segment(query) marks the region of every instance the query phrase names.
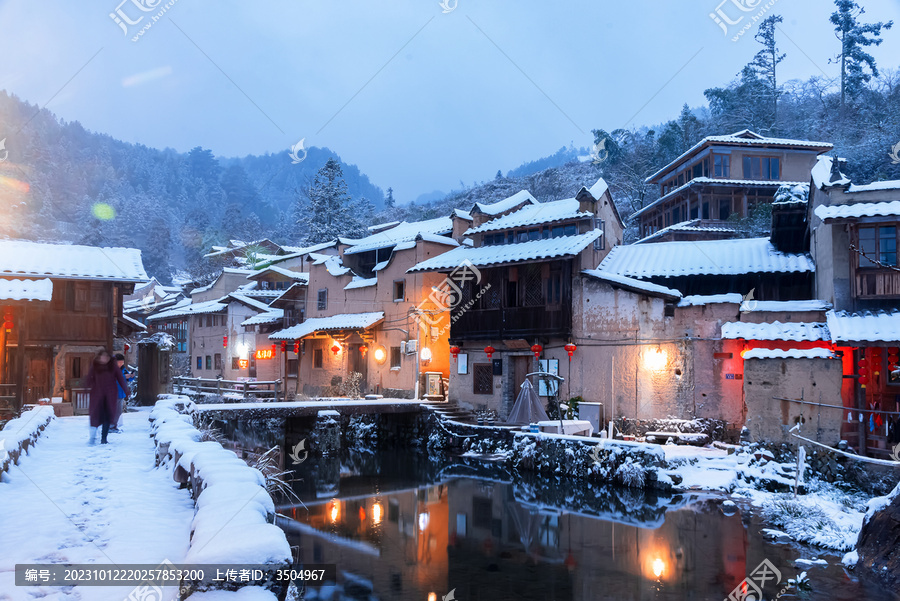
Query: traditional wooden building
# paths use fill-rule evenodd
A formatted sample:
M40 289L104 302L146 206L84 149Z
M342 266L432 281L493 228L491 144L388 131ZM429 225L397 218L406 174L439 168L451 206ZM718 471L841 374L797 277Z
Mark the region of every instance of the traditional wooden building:
M123 297L132 292L135 285L149 280L142 264L140 250L124 248L107 248L13 240L0 240L0 295L4 308L4 324L0 350L0 369L5 397L15 407L46 397L58 396L70 401L77 399L82 381L97 351L104 347L113 351L115 338L129 334L142 325L123 317Z
M733 134L707 137L647 179L648 183L659 186L659 198L633 215L639 224L639 237L653 237L652 242L692 239L706 240L726 238L731 225L730 218L748 216L756 205L773 201L775 191L783 184L806 184L819 154L829 151L834 145L827 143L765 137L747 129Z

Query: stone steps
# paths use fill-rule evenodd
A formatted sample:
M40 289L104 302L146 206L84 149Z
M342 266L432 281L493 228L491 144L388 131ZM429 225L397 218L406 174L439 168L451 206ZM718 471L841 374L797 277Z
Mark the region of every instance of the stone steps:
M466 423L475 423L476 419L474 413L467 409L462 408L456 402L434 402L426 401L421 404L431 409L437 413L441 418Z

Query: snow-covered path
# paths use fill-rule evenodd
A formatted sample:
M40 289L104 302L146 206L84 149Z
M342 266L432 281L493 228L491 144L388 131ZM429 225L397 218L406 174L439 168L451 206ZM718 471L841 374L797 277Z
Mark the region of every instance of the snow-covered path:
M123 433L109 435L110 445L88 446L88 417L57 418L50 424L30 452L0 481L0 600L124 600L134 587L85 586L64 588L47 586L15 587L14 572L16 563L57 563L158 564L167 559L175 563L181 562L187 552L194 507L187 490L179 490L167 471L154 469L154 446L149 434L148 411L125 414Z

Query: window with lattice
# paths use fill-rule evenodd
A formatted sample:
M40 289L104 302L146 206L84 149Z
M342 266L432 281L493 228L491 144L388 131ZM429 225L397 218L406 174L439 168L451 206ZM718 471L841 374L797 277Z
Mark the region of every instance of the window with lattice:
M492 394L493 388L493 372L491 364L475 364L473 367L473 394Z
M524 266L520 271L522 275L522 294L525 306L540 306L544 304L541 275L541 266L534 264Z
M482 309L499 309L501 306L502 288L503 289L502 275L499 270L492 270L487 277L483 278L481 284L486 288L480 300Z

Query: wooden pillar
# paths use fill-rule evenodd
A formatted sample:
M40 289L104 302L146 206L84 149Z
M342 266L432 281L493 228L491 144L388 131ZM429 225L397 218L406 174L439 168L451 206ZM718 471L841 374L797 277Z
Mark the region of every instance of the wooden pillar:
M24 396L25 392L26 367L25 362L25 335L23 331L25 327L26 317L26 306L23 304L17 313L15 323L17 346L16 352L17 360L15 380L16 388L16 410L20 412L25 402Z
M111 297L108 303L108 323L107 342L106 346L109 353L113 354L113 339L116 325L115 321L118 298L118 288L116 284L109 284L111 287Z

